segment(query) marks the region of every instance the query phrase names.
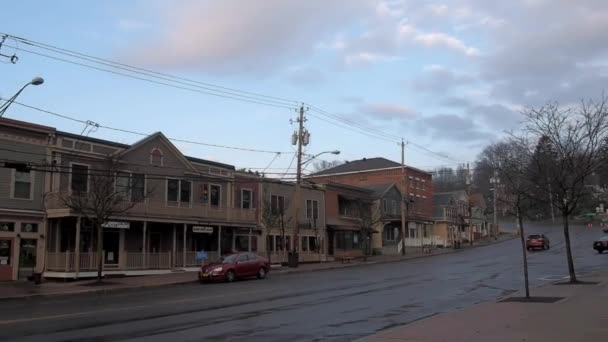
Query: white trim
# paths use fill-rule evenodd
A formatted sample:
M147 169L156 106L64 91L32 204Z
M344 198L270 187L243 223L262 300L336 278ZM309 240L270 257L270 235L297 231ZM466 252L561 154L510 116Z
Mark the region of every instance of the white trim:
M247 208L243 208L243 193L244 191L248 191L251 193L250 198L250 207L247 209L254 209L253 204L253 189L249 188L241 188L241 200L240 207L241 209L245 209Z
M27 201L33 201L34 199L34 195L35 177L36 175L34 170L29 170L30 176L30 191L29 198L18 198L14 196L16 177L15 179L17 170L13 168L12 170L11 168L11 180L9 185L10 189L10 199L16 200Z
M214 186L218 186L220 190L219 189L218 195L219 193L219 198L217 207L222 207L222 184L214 183L208 183L209 187L208 192L209 190L209 206L216 206L211 204L211 193L212 195L211 187Z
M75 162L69 162L70 169L69 174L68 188L70 195L72 192L72 183L73 165L86 166L87 168L87 188L85 193L89 194L90 188L90 174L91 166L92 165L83 163Z
M149 155L149 164L155 166L164 166L164 153L161 149L157 147L154 147L150 150ZM160 152L160 165L156 164L153 163L153 152L156 151Z

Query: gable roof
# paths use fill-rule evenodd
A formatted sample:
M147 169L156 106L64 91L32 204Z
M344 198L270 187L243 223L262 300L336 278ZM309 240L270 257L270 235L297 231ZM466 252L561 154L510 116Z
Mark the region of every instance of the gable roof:
M218 162L207 160L189 156L184 156L187 160L194 163L203 164L207 165L220 167L225 168L232 170L235 170L235 166Z
M307 177L311 177L334 174L363 171L382 169L394 167L398 167L402 164L380 157L374 158L365 158L358 160L347 162L343 164L324 170L314 173Z
M172 151L185 166L192 171L197 172L196 168L192 165L170 140L161 132L156 132L138 141L133 144L128 148L117 154L121 157L143 146L147 143L157 138L161 139Z
M373 195L376 197L381 197L385 195L390 189L394 187L397 188L397 191L399 191L397 187L396 187L395 183L388 183L384 184L377 184L364 186L362 187L373 191Z
M80 141L87 141L89 142L101 144L108 145L121 148L129 148L131 145L115 142L103 139L95 138L87 136L61 131L57 131L56 134Z

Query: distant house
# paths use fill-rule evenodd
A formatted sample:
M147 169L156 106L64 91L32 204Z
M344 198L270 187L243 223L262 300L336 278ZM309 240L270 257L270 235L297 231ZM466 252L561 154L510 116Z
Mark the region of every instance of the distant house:
M408 166L403 167L399 163L383 158L366 158L358 160L351 161L341 165L318 172L305 177L307 180L317 183L339 183L361 187L382 186L393 183L404 196L406 208L406 234L408 239L405 243L415 246L420 246L425 243L424 237L430 238L433 234L432 229L433 225L432 208L433 208L432 197L433 192L432 177L430 173ZM381 236L386 236L393 238L395 226L401 226L401 218L399 214L399 219L382 228ZM395 238L400 239L400 235Z

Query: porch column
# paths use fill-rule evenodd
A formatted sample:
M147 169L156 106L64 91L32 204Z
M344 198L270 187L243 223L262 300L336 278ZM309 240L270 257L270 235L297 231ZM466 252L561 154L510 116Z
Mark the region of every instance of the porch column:
M142 253L143 265L142 265L144 269L147 268L147 248L146 239L147 225L147 221L144 221L143 223L142 236Z
M249 228L248 235L248 241L249 239L248 246L248 252L251 252L252 250L252 228Z
M222 251L221 244L221 237L222 225L218 226L218 258L221 258Z
M81 217L79 216L78 215L76 223L75 250L75 257L74 261L75 273L75 278L78 278L78 276L80 269L80 249Z
M235 252L236 250L236 231L234 227L232 227L232 252Z
M127 268L127 259L126 244L125 239L126 241L126 230L124 229L120 229L119 232L119 249L118 254L119 266L122 270Z
M173 230L172 241L172 259L171 257L172 263L172 268L176 266L177 262L176 257L176 242L177 244L176 237L176 227L174 223L172 226Z
M62 219L56 219L55 226L55 252L59 252L61 251L60 240L60 228L59 221Z
M186 245L187 241L186 240L187 228L187 224L184 223L183 226L183 244L182 259L183 259L182 263L182 267L186 267Z

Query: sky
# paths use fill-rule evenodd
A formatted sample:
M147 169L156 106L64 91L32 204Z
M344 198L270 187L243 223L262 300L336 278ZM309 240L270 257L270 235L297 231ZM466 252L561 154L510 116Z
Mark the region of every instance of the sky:
M41 1L22 0L4 3L0 15L0 32L114 61L209 84L290 100L288 107L298 107L304 101L308 108L306 126L312 137L305 151L310 154L340 149L340 156L326 155L319 158L347 160L380 157L401 161L400 136L407 141L406 164L423 169L474 161L481 149L522 124L521 110L554 101L571 106L583 98L598 98L605 89L608 67L608 3L602 0L521 0L503 1L471 0L433 1L385 0L225 0ZM107 126L149 133L161 131L170 138L283 153L279 154L235 150L175 142L184 154L279 175L286 172L294 157L291 139L297 114L294 109L255 104L143 81L67 63L31 53L36 52L67 58L8 38L0 53L20 57L15 65L0 56L0 97L9 97L34 76L44 77L44 85L25 89L18 102ZM79 134L86 126L14 104L4 115L10 118L38 123ZM126 143L135 142L142 137L101 128L90 131L89 136ZM361 133L343 120L365 127L367 134ZM382 132L384 139L369 135L371 130Z

